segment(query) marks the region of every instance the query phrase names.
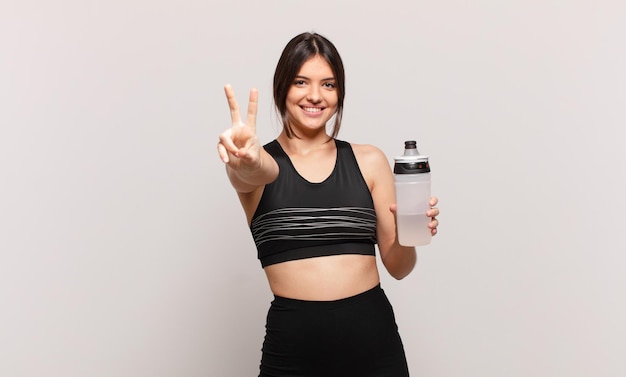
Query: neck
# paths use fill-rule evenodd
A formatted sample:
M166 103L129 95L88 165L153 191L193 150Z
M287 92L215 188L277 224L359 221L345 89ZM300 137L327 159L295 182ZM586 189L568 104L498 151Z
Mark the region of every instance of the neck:
M334 139L324 133L313 138L292 136L291 138L287 137L284 131L276 138L286 152L290 154L305 155L318 150L328 148L334 148L335 144L330 142Z

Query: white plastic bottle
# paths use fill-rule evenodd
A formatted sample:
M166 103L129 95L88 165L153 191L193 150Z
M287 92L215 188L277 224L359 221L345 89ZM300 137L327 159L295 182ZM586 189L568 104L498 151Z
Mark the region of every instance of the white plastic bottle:
M428 156L421 156L418 151L414 140L405 141L404 155L395 157L394 172L394 178L397 209L396 213L398 238L400 244L404 246L419 246L429 244L432 237L428 224L430 220L425 214L430 208L429 202L431 195L431 177Z

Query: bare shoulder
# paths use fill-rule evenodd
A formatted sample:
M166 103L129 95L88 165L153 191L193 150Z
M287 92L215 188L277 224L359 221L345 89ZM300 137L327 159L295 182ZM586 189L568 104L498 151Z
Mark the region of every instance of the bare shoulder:
M366 144L355 144L351 143L352 148L362 173L368 183L373 182L377 176L386 172L391 172L389 162L386 156L382 150L374 145Z
M387 158L383 151L377 147L373 145L367 144L357 144L351 143L352 148L354 152L356 158L360 165L368 165L366 166L383 164L388 166ZM360 166L363 168L364 166Z

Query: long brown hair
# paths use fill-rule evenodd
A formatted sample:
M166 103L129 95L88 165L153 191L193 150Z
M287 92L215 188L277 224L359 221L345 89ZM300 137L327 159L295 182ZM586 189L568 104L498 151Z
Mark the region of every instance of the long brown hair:
M288 119L286 101L288 92L297 74L304 63L312 57L318 55L324 59L330 65L335 77L338 100L333 127L332 128L331 137L336 137L340 129L343 111L343 106L345 94L345 74L342 60L336 48L328 39L321 35L316 33L305 32L296 36L288 42L282 53L277 65L274 76L273 85L273 93L275 106L281 118L282 124L287 136L291 138L294 134Z

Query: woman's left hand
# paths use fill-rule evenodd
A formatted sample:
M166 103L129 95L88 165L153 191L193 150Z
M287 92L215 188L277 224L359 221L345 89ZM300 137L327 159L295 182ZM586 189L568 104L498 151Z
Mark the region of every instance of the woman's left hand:
M428 225L431 231L431 235L433 235L433 236L437 234L437 230L439 223L436 217L440 214L439 210L436 206L438 202L438 198L436 197L431 197L429 204L431 208L431 209L427 211L426 215L431 218L431 220Z

